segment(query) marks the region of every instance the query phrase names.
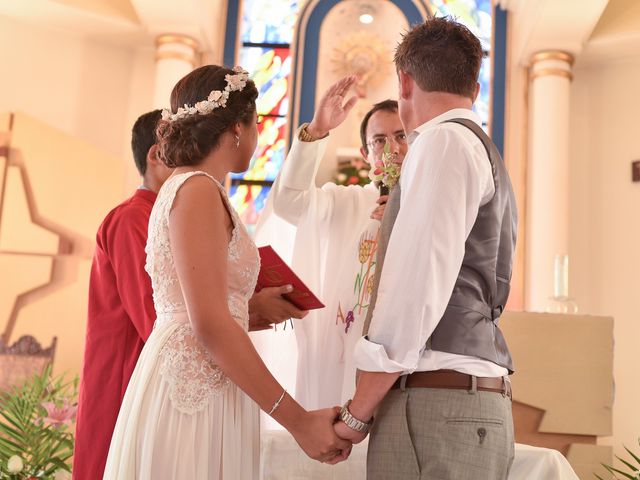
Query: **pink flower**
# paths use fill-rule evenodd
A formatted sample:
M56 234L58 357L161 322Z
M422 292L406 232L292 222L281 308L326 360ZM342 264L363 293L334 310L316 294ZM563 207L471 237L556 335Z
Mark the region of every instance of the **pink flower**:
M66 399L62 407L58 407L52 402L46 402L42 403L42 407L47 411L47 417L43 419L44 422L53 426L70 425L76 414L77 406L71 406Z
M380 175L384 172L379 168L376 168L374 171L374 175Z

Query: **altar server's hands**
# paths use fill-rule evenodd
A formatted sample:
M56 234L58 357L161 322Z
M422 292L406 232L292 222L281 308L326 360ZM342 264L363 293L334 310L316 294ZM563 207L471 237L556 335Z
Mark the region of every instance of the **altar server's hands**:
M293 318L301 319L307 315L308 311L301 310L284 298L283 294L289 293L293 290L291 285L276 287L268 287L264 288L259 292L254 294L249 301L249 331L255 331L271 329L273 325L283 322L288 319Z
M381 195L377 200L378 206L371 212L370 218L377 220L382 221L383 216L386 206L388 199L388 195Z

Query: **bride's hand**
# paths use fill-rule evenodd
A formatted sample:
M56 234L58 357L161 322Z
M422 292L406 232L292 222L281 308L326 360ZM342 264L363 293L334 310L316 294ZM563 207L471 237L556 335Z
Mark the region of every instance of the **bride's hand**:
M352 446L351 442L342 439L337 436L334 430L333 426L340 411L340 407L335 407L326 409L307 412L299 423L291 432L297 442L306 454L311 458L324 463L334 464L347 459L351 451Z
M334 83L325 93L321 99L315 112L312 121L307 127L307 131L313 138L318 139L327 135L329 131L335 128L341 124L357 101L358 97L354 95L345 103L345 98L349 90L357 80L357 76L348 76Z

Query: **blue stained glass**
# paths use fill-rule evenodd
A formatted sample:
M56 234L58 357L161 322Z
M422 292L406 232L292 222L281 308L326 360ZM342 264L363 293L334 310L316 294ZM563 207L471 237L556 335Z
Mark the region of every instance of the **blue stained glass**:
M259 43L292 44L293 32L299 9L304 1L288 0L243 0L242 43Z
M467 26L481 41L484 50L487 51L491 49L492 25L492 9L491 0L431 0L432 10L436 16L451 16L457 19L461 23Z

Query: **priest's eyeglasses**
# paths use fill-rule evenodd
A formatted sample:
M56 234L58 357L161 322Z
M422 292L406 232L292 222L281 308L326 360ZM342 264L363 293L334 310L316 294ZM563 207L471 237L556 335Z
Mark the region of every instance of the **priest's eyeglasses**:
M387 142L391 145L392 142L394 142L398 145L406 145L407 141L406 134L403 132L399 132L390 136L380 135L375 135L373 139L366 144L375 152L377 153L382 152Z

